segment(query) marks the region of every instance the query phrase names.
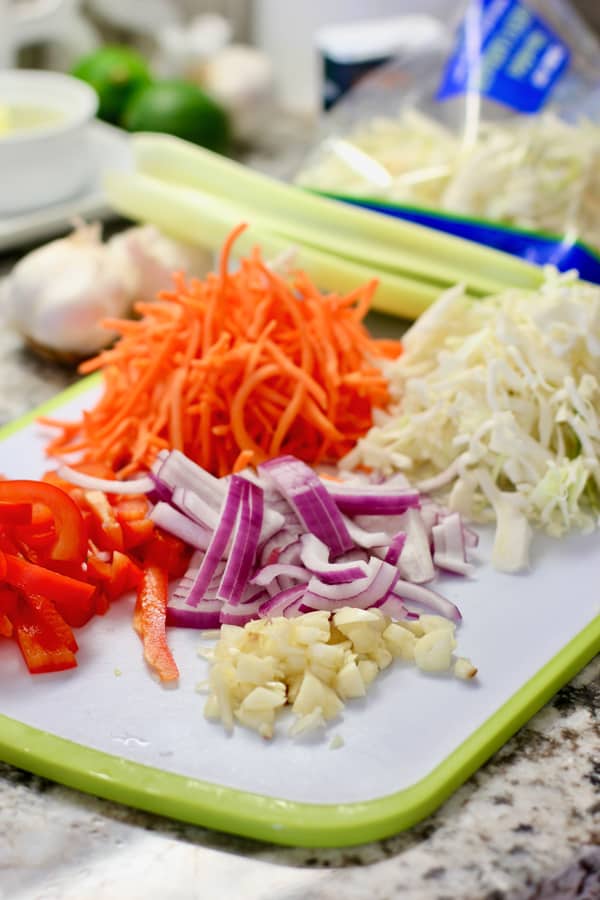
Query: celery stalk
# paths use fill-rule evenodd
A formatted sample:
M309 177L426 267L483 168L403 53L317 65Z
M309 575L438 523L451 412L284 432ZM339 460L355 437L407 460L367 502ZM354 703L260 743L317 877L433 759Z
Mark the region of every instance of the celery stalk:
M105 177L105 188L109 202L116 211L134 219L152 223L176 238L217 250L233 227L246 218L234 202L199 191L175 185L150 176L136 173L114 172ZM247 254L253 246L259 245L265 258L273 258L293 246L297 252L295 265L308 273L321 289L339 293L348 292L377 276L379 284L372 305L374 309L402 317L415 318L439 296L439 288L430 284L384 271L379 272L368 266L295 242L271 230L253 219L246 231L241 234L234 248L236 255Z
M411 273L420 279L446 285L464 281L471 293L484 294L500 291L508 286L537 288L544 279L541 268L505 253L408 222L338 203L278 181L204 149L167 135L137 134L132 139L137 169L170 183L191 186L216 196L229 197L268 217L271 228L291 239L295 238L365 264L392 272Z

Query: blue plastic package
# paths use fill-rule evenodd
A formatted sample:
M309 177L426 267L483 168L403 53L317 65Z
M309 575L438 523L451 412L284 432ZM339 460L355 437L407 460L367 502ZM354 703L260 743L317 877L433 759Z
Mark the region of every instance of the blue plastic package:
M581 277L600 284L600 45L567 0L467 0L439 40L415 54L405 53L367 75L325 116L323 137L298 174L297 183L331 196L480 242L541 264L551 263L563 271L576 268Z

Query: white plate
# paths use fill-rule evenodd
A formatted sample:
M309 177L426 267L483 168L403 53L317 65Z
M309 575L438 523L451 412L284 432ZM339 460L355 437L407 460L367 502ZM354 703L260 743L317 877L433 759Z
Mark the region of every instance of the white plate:
M102 187L102 179L105 171L117 169L121 170L132 168L133 163L128 133L98 120L89 125L90 143L94 161L94 176L89 186L85 191L69 200L25 213L0 218L0 252L14 249L32 242L49 239L69 229L73 220L79 216L87 220L105 220L115 215L108 205Z

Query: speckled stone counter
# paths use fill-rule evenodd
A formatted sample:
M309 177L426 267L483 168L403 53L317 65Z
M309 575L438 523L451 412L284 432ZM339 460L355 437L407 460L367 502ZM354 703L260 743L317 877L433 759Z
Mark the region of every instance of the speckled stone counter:
M344 850L312 850L279 848L176 823L69 790L0 763L0 900L227 900L338 900L404 898L420 900L546 900L553 898L600 899L600 662L597 658L431 817L409 831L382 842ZM33 357L4 324L0 328L0 425L28 411L70 383L73 373ZM0 273L12 262L0 259Z

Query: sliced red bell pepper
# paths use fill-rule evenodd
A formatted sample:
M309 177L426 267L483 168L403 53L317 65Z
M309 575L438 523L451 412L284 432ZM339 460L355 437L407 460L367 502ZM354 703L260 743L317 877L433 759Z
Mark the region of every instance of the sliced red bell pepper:
M166 569L170 577L175 578L183 576L187 570L192 550L180 539L165 532L156 527L154 535L144 548L143 557L145 563Z
M106 495L100 491L91 490L85 492L84 501L92 513L91 528L91 537L93 541L100 549L109 551L118 550L122 551L124 546L122 529L115 512Z
M33 503L26 501L5 501L0 501L0 524L12 526L19 525L29 525L32 523L33 509Z
M80 509L70 495L57 486L46 482L30 480L0 480L0 502L19 502L40 503L49 508L52 513L56 530L56 540L49 553L49 557L54 560L71 561L84 561L87 548L87 534Z
M58 612L54 603L46 597L29 596L25 598L26 602L36 613L40 622L47 628L54 633L58 641L73 652L77 651L78 645L74 635L70 627Z
M154 523L149 519L142 519L133 521L122 521L121 525L125 550L131 550L142 547L152 539L155 528Z
M6 614L0 612L0 636L8 638L12 636L13 632L13 628L12 623Z
M114 551L110 562L91 555L88 559L88 578L100 586L109 600L115 600L138 587L142 578L142 570L127 556L119 551Z
M22 600L14 612L11 619L16 639L28 668L32 674L37 674L60 671L75 667L77 663L74 651L65 645L62 640L31 606Z
M168 597L168 573L165 569L155 565L149 565L144 570L142 580L138 589L134 619L141 633L145 659L150 666L155 669L162 681L169 682L179 679L179 671L168 645L166 635L166 609Z
M6 554L6 572L4 576L5 583L21 591L27 596L40 596L48 598L54 602L60 615L73 627L79 627L87 622L94 611L93 597L95 590L95 586L48 569L10 554Z
M133 522L142 520L146 520L149 509L149 502L145 496L139 495L140 496L123 497L118 499L114 504L116 515L120 522Z
M0 584L0 614L4 614L10 619L19 602L19 597L17 591L3 584Z

